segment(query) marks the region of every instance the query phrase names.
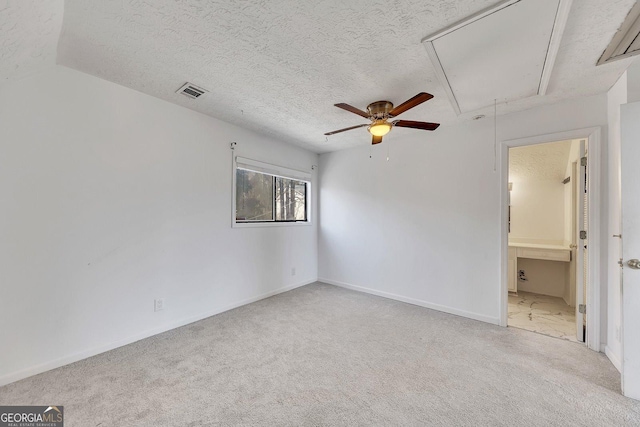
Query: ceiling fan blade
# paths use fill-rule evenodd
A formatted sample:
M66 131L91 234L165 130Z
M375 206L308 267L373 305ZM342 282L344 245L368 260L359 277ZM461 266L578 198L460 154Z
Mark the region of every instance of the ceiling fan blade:
M388 114L392 117L397 116L406 111L416 106L433 98L433 95L428 93L422 92L396 107Z
M356 114L368 119L371 118L369 114L357 108L347 104L343 103L335 104L336 108L337 107Z
M427 130L432 131L438 128L441 125L438 123L434 123L415 121L401 120L397 120L391 123L398 127L404 127L418 129Z
M373 135L372 138L372 145L378 144L382 142L382 136L377 136Z
M369 126L369 124L360 124L362 125L358 125L342 129L326 133L324 135L328 136L331 135L346 131L362 127L367 126Z

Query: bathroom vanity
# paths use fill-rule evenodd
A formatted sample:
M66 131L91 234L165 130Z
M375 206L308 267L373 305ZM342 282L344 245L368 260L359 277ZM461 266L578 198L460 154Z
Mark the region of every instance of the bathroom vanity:
M518 279L518 259L521 258L567 262L571 262L571 251L568 247L560 245L554 245L527 243L509 243L508 250L508 292L517 293Z

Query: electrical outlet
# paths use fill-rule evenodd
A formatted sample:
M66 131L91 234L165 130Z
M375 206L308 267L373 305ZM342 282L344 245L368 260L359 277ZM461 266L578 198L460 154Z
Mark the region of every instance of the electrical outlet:
M159 311L164 310L165 306L165 302L164 298L159 298L161 299L155 299L154 302L154 310L155 312Z
M295 267L291 269L291 276L295 276L296 274L296 269Z

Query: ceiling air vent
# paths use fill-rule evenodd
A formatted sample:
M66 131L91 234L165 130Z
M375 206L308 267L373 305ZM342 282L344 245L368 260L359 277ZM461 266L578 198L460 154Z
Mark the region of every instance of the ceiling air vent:
M596 65L601 65L613 61L626 58L640 54L640 2L636 2L625 19L622 25L613 38L611 42L598 61Z
M195 99L209 91L187 82L178 90L176 92L184 95L190 98Z

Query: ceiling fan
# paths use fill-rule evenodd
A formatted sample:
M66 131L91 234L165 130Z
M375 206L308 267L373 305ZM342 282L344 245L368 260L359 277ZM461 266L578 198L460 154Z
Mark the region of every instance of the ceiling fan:
M362 124L326 133L326 136L362 127L368 126L368 130L372 135L372 144L377 144L382 142L382 137L388 133L393 126L427 130L432 131L438 128L440 124L434 123L404 120L396 120L391 122L387 121L416 106L433 98L434 96L428 93L422 92L394 108L393 104L388 101L377 101L372 103L367 106L367 113L350 105L343 103L335 104L336 107L346 110L371 120L372 124Z

